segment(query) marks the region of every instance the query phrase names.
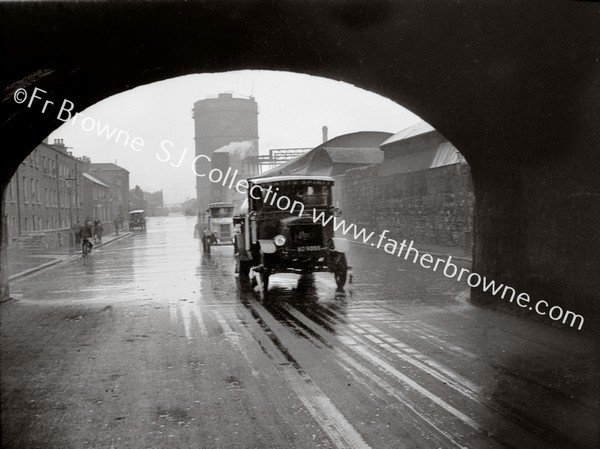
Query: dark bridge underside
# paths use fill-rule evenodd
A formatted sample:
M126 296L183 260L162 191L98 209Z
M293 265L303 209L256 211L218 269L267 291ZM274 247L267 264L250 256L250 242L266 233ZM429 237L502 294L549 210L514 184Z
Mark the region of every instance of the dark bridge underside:
M600 8L592 3L499 1L493 3L442 1L410 2L272 2L220 1L197 4L82 4L2 5L3 54L2 151L1 182L5 185L20 162L44 138L61 124L54 116L15 103L11 95L17 87L41 87L56 104L68 98L79 111L107 97L133 87L181 75L244 69L262 69L301 72L345 81L388 97L413 111L444 134L469 159L476 193L474 271L585 315L587 328L597 322L600 281ZM496 301L474 288L471 296L481 302ZM2 295L8 294L3 250Z

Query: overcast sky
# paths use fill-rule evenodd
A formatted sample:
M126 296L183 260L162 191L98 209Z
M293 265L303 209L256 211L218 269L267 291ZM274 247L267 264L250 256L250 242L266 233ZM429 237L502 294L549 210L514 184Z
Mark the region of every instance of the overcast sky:
M385 131L395 133L420 120L417 116L388 99L345 83L317 77L286 72L262 71L240 71L227 73L190 75L163 81L139 87L108 98L85 110L75 123L67 122L52 133L49 139L62 138L66 146L71 147L75 156L89 156L93 162L114 162L130 171L130 188L139 185L145 192L163 189L166 203L178 202L195 196L195 176L191 169L194 152L194 128L192 116L193 103L222 92L233 92L235 96L254 96L259 108L259 152L264 155L272 148L316 147L322 140L322 126L329 126L329 138L356 131ZM173 143L170 147L171 161L161 162L156 155L165 158L160 143L167 140ZM126 145L123 133L118 144L116 139L119 129L131 135L131 141ZM99 137L98 127L105 130Z

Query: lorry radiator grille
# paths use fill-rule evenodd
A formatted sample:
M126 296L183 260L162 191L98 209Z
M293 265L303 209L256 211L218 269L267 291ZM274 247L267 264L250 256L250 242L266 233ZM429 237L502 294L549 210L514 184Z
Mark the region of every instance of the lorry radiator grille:
M230 225L228 224L221 224L220 227L219 231L221 238L230 238L231 236L231 232Z
M313 247L321 247L323 244L322 226L318 224L314 225L294 226L290 227L290 244L291 248L301 250Z

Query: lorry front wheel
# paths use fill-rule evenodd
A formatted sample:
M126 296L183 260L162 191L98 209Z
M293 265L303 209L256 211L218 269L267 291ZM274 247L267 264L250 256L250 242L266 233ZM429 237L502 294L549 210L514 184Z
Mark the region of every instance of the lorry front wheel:
M270 273L267 271L263 271L265 272L260 273L261 286L262 290L263 298L267 298L268 294L269 282Z
M331 267L334 274L334 278L337 286L340 290L344 288L347 278L347 273L348 269L346 257L344 253L337 253L331 256L333 260L333 267Z
M245 277L249 277L250 270L253 265L252 261L251 260L245 261L241 261L240 259L239 264L239 275Z

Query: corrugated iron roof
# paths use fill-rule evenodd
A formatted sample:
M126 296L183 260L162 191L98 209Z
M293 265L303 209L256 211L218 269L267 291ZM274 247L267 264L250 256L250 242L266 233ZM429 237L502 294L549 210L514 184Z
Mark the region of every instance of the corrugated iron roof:
M83 176L88 179L92 182L99 185L103 186L107 188L111 188L110 187L93 176L89 174L84 172L85 173L82 173Z
M383 141L392 136L392 133L380 131L360 131L341 135L333 138L332 138L316 147L315 149L320 148L331 148L335 147L342 148L373 147L379 147Z
M329 155L333 163L346 163L367 164L382 163L384 154L378 147L360 148L326 147L322 149Z
M399 141L407 139L431 132L436 131L432 126L425 122L420 122L410 126L402 130L381 143L380 147Z
M400 173L407 173L425 170L438 167L460 163L461 161L458 151L450 142L445 142L435 147L426 149L416 152L402 154L385 161L380 168L380 176L387 176Z
M450 165L462 162L460 155L457 149L449 142L444 142L438 146L437 152L433 161L430 168L441 167L441 166Z

